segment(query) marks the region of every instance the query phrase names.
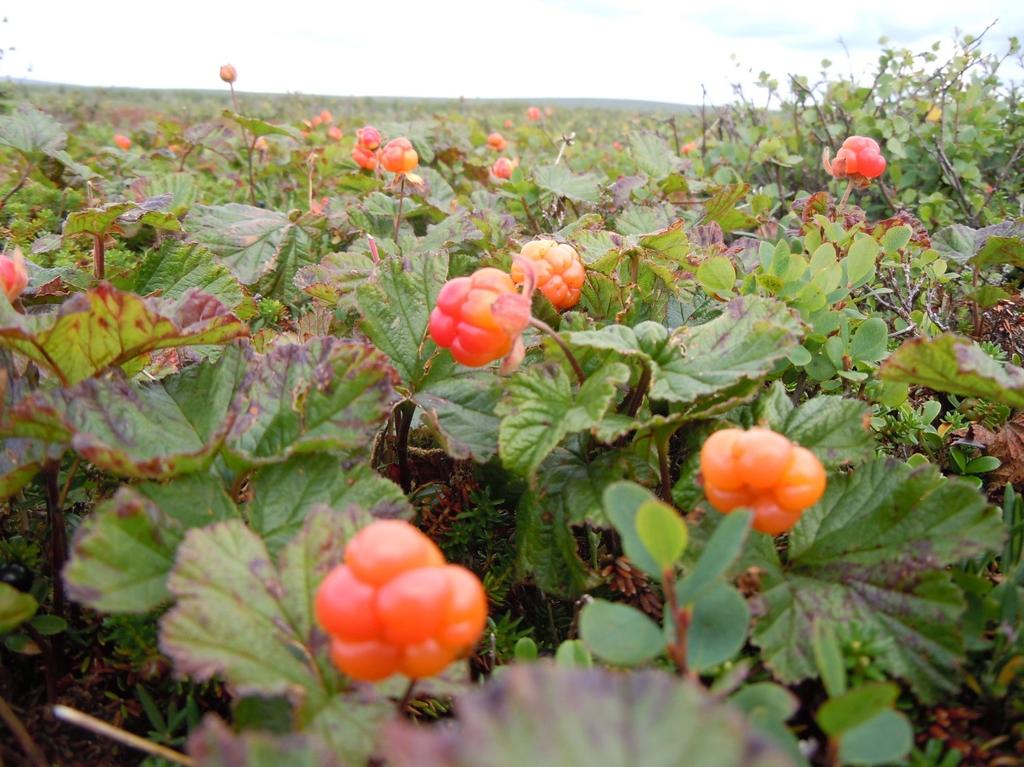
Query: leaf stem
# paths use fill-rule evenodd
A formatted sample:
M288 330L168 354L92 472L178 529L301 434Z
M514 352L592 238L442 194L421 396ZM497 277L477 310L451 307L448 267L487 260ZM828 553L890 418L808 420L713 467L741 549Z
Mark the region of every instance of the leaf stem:
M67 544L65 522L60 502L59 465L58 461L49 461L44 466L42 471L45 483L47 512L50 529L50 565L53 582L53 612L60 618L65 618L65 601L62 577L62 571L66 560Z
M672 504L672 491L671 470L669 456L669 444L672 434L671 430L664 433L656 433L655 438L659 464L660 485L660 489L659 493L662 499L668 503Z
M679 604L675 584L675 574L672 567L663 569L662 580L662 589L669 608L669 615L675 626L675 636L674 641L670 642L667 649L681 676L696 682L699 678L690 670L688 662L687 636L692 614L690 608L681 608Z
M103 280L105 276L105 234L94 235L94 247L93 251L94 267L94 271L95 275L98 280Z
M403 696L397 704L397 712L400 716L403 714L413 698L413 694L417 681L416 679L410 679Z
M836 218L840 215L844 209L850 197L853 187L853 182L851 178L848 182L843 195L836 209Z
M399 481L404 493L410 493L412 481L408 458L408 442L411 425L416 406L411 400L405 400L396 407L396 448L399 470Z
M35 164L30 162L26 164L25 169L15 186L6 193L0 201L0 210L3 210L10 198L19 191L24 186L35 167Z
M572 368L581 386L585 383L586 377L581 366L569 347L556 331L543 321L534 317L530 317L529 325L551 337L564 353Z
M394 222L393 237L396 247L401 253L399 246L399 231L401 222L405 191L405 174L400 175L399 202Z
M56 718L90 731L95 734L107 737L126 746L186 767L195 767L197 763L193 758L174 750L152 742L73 708L61 705L53 706L52 712Z

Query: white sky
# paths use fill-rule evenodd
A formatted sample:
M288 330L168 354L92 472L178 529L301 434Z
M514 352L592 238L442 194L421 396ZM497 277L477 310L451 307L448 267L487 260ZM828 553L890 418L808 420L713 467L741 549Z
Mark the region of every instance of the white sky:
M877 60L879 36L888 35L892 44L922 51L935 40L949 40L957 29L977 34L992 21L1000 19L987 38L989 50L1002 50L1009 35L1024 37L1024 3L1019 0L972 0L968 3L915 0L849 0L839 3L739 0L718 5L705 0L506 0L500 3L457 0L296 0L134 2L102 0L5 0L0 3L0 47L15 47L0 62L0 76L99 86L219 88L218 65L231 61L239 70L238 90L346 95L474 97L605 97L700 103L702 82L714 102L730 100L732 82L750 82L763 69L783 80L788 72L816 75L822 57L832 59L835 72L865 71Z

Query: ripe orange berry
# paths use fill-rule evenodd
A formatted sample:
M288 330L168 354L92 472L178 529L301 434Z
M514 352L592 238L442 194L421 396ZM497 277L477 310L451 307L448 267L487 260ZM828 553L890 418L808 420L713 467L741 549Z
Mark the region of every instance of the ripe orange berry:
M851 136L845 140L833 160L829 163L827 148L823 158L823 166L836 179L851 179L860 186L867 186L870 180L881 175L886 167L886 161L877 142L869 137Z
M457 362L472 367L480 367L508 355L529 318L529 309L526 310L526 321L518 328L494 312L495 304L503 297L519 297L512 277L498 269L487 267L474 272L471 276L452 279L444 285L438 295L437 303L431 314L429 326L431 337L438 346L449 349Z
M357 143L353 148L351 154L353 160L361 167L366 170L375 171L378 165L380 152L367 149Z
M412 680L431 676L441 672L457 658L457 651L443 645L434 639L428 639L420 643L407 646L403 649L400 671Z
M343 132L339 127L332 125L327 132L328 137L332 140L336 141L340 141L343 137Z
M800 510L810 506L817 502L823 494L826 486L826 475L822 465L815 455L802 446L795 446L789 464L782 475L780 483L773 489L773 493L780 506L791 511Z
M385 146L380 157L380 162L384 169L393 173L409 173L418 166L418 155L407 138L401 137L389 141Z
M318 624L331 638L330 656L340 670L356 680L373 682L399 672L416 679L438 673L454 660L467 654L479 640L487 619L487 599L482 583L473 573L458 565L446 565L440 551L425 535L407 523L395 520L378 520L359 531L346 546L346 563L335 567L320 584L315 597L315 614Z
M457 565L449 565L444 568L444 572L449 582L449 597L444 618L444 627L438 637L441 644L451 649L461 651L469 648L478 640L485 626L487 617L487 603L486 594L480 581L474 574L465 568Z
M381 134L375 127L368 125L356 130L357 144L367 150L376 150L381 145Z
M331 640L330 651L331 659L342 672L356 680L368 682L378 681L390 676L398 671L402 660L402 650L398 647L382 641L372 641L351 643L335 638Z
M759 490L772 488L777 485L791 458L792 443L782 435L767 429L755 427L741 434L737 439L733 448L737 469L747 485Z
M401 520L379 520L362 529L348 542L345 552L346 562L356 577L368 584L380 586L406 571L418 568L439 566L444 564L444 556L433 541L409 523Z
M24 258L20 248L15 247L10 256L6 254L0 254L0 288L10 303L22 294L29 282L27 270Z
M687 155L693 152L699 147L696 141L687 142L680 147L680 151L685 155Z
M131 148L132 144L132 140L127 136L120 134L115 134L113 139L116 146L123 150L127 150Z
M376 610L377 589L355 577L350 567L341 564L330 572L318 588L315 598L315 610L317 621L326 632L347 642L361 642L381 638L383 627Z
M376 610L383 628L383 638L392 644L407 645L419 643L436 636L443 626L451 594L451 582L445 568L435 566L408 570L382 585L377 593Z
M507 157L499 157L491 167L491 172L496 178L503 179L509 179L514 171L515 163Z
M529 261L533 267L536 281L536 286L558 310L570 309L579 302L582 287L585 280L585 269L577 252L569 244L559 244L552 240L535 240L525 244L521 250L520 257ZM517 263L513 263L511 274L512 280L518 284L524 281L523 268Z
M506 150L507 142L500 132L491 132L487 138L487 144L493 149L500 152Z
M774 535L790 529L799 519L803 511L821 498L826 486L826 474L818 458L809 450L768 429L756 427L749 430L727 429L716 432L705 441L700 454L700 463L705 495L711 505L723 513L728 513L738 508L750 508L754 513L753 528Z

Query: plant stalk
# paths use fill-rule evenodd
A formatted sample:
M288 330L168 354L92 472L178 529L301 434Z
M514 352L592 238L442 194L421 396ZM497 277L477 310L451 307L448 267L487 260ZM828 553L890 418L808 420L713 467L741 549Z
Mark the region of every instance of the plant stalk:
M93 253L95 277L99 280L103 280L105 276L105 236L101 234L94 236L94 248Z
M529 324L552 338L561 349L565 355L577 378L581 386L585 383L586 377L581 366L569 347L556 331L546 323L536 317L531 317Z
M843 195L836 209L836 216L837 218L843 211L850 197L853 187L853 181L849 180Z
M400 178L399 203L394 222L393 233L393 239L397 248L400 250L399 243L399 231L402 217L402 213L405 193L405 174L402 174Z
M193 758L174 750L152 742L73 708L61 705L53 706L52 712L56 718L87 730L95 734L103 736L129 747L185 767L195 767L197 763Z
M396 407L396 448L399 470L399 480L404 493L411 492L412 481L408 458L408 442L411 425L416 406L411 400L406 400Z

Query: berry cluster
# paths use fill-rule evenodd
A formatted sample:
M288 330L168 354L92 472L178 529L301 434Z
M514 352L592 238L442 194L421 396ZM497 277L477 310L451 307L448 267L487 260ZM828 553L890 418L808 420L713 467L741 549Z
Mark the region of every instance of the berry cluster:
M869 137L851 136L844 141L831 163L826 153L823 159L823 164L827 172L837 179L851 179L857 186L866 187L871 179L877 178L885 171L887 163L877 142Z
M535 240L524 245L521 251L519 260L512 266L511 275L514 282L520 285L524 279L522 260L528 261L532 265L537 289L559 310L570 309L578 303L585 278L585 272L581 259L573 247L567 244L559 244L552 240Z
M356 131L356 142L351 154L353 160L363 169L372 171L376 170L379 163L381 138L380 132L374 127L368 125Z
M331 637L330 656L338 668L353 679L372 682L400 673L414 680L439 673L455 660L467 654L480 638L487 618L487 600L482 584L472 572L458 565L446 565L443 554L431 540L413 526L401 520L378 520L359 531L347 544L344 563L331 571L321 584L314 599L317 622Z
M826 476L822 464L811 451L768 429L755 427L749 430L727 429L716 432L705 441L700 454L700 465L706 497L712 506L725 514L742 507L754 511L754 528L762 532L777 535L790 529L796 524L804 510L820 499L826 487Z
M514 369L524 353L520 336L530 322L530 307L533 290L538 288L558 310L569 309L578 303L585 276L585 270L578 254L570 245L557 243L552 240L538 240L526 244L516 257L510 274L492 267L483 268L466 277L459 277L448 281L439 292L437 303L431 314L429 328L431 337L438 346L450 349L455 360L470 367L479 367L504 357L510 365L505 369ZM517 284L523 287L522 293L517 292Z

